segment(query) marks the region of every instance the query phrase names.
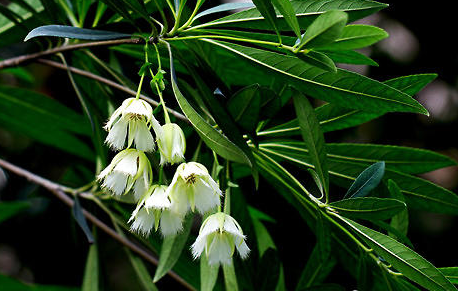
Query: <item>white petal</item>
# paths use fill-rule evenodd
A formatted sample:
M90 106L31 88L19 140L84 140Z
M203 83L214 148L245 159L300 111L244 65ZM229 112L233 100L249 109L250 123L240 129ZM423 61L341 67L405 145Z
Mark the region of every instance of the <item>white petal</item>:
M228 265L231 264L232 250L231 242L230 241L226 234L218 234L214 238L210 245L208 252L208 261L210 265L216 265L220 263Z
M107 123L104 127L105 130L109 131L114 123L120 116L123 108L122 109L122 105L121 107L117 108L112 114Z
M149 235L154 226L155 218L154 214L152 211L148 213L145 209L146 208L142 208L137 214L134 221L131 226L131 230L140 233L144 235Z
M141 121L140 120L137 124L137 128L136 130L134 139L135 145L137 149L142 151L149 152L154 151L155 147L155 145L153 137L145 122Z
M123 115L131 114L144 116L148 119L150 119L152 114L152 109L150 105L146 102L142 100L138 99L132 99L134 100L130 100L130 102L128 106L123 110Z
M239 254L242 259L246 259L248 257L250 250L248 246L247 245L244 240L238 241L237 242L237 238L233 238L235 239L235 245L239 253Z
M203 223L201 228L199 232L199 237L206 237L212 233L218 231L220 227L220 220L218 219L218 215L212 214L214 215L210 215Z
M203 214L208 211L220 205L220 196L204 181L200 178L198 178L193 187L194 193L195 205L198 211Z
M148 208L154 208L159 209L170 208L171 204L166 192L166 186L162 185L160 185L155 188L152 194L149 198L146 199L145 203L145 207Z
M186 192L186 188L181 184L176 184L173 188L173 189L174 190L167 192L171 194L167 197L169 197L171 201L170 209L176 213L178 213L184 216L188 211L190 207L188 199L188 196Z
M146 193L149 187L149 182L147 178L147 174L146 171L135 181L134 188L134 197L136 201L139 201L142 196Z
M164 210L162 213L160 222L160 226L161 232L163 236L167 236L174 235L181 231L182 229L183 216L179 214L173 212L169 210Z
M225 229L223 230L232 234L240 239L244 239L245 237L242 232L235 220L235 219L228 215L226 215L226 219L225 219L223 228Z
M137 174L138 166L137 164L138 154L136 151L132 150L118 162L114 169L115 172L121 172L127 175L134 176Z
M205 248L206 242L206 237L203 237L199 235L194 243L192 244L191 249L194 259L197 259L202 253Z
M124 148L127 133L127 129L128 123L126 119L120 118L109 131L105 141L109 146L116 150L120 150Z
M204 166L198 163L194 162L190 162L188 163L184 163L179 166L182 166L180 173L180 176L184 179L190 176L190 175L203 176L208 176L208 172Z
M127 182L127 177L125 174L118 172L114 172L106 176L104 183L103 182L102 187L105 187L109 189L116 195L120 195L124 194Z

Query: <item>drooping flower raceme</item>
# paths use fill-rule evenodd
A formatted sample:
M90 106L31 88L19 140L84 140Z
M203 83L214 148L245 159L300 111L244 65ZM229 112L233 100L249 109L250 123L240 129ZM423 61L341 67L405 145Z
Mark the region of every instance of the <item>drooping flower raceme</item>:
M129 190L133 189L135 199L138 200L143 196L148 189L153 177L152 176L152 171L150 163L144 152L134 149L127 149L120 152L115 156L110 164L99 174L97 179L103 182L101 187L108 189L115 195L121 195L127 193Z
M193 211L196 209L202 214L220 205L220 197L222 193L217 184L209 174L206 168L202 164L193 162L179 164L171 183L167 189L167 193L174 205L174 209L178 213L186 214L189 208Z
M181 128L177 124L173 123L167 123L162 126L162 134L158 136L157 142L161 157L161 165L168 163L173 164L181 162L184 160L184 155L186 148L186 142L184 134Z
M245 237L240 226L234 218L222 212L218 212L208 217L203 223L200 229L197 239L191 247L192 252L195 259L201 256L204 249L210 265L225 264L231 264L231 259L236 248L242 259L244 259L249 255L250 250L245 241Z
M127 147L129 147L133 144L135 144L136 149L149 152L155 149L154 140L149 128L152 126L157 135L160 130L160 125L153 115L153 111L150 105L146 102L142 100L133 98L127 98L119 108L114 111L104 128L108 131L106 141L113 149L118 150L125 148L127 138Z

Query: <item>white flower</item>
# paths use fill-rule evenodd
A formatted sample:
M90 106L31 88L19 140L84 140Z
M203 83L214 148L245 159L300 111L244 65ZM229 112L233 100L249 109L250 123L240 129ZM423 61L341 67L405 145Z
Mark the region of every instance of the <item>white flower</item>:
M167 193L171 200L177 213L185 214L190 207L193 212L196 207L198 211L203 214L208 211L220 205L220 197L222 193L217 184L212 178L205 167L201 164L193 162L179 164L171 183L167 189Z
M157 142L161 157L161 165L167 163L173 164L181 162L184 160L184 155L186 148L186 142L184 134L181 128L177 124L173 123L167 123L162 126L162 134L158 137Z
M143 197L132 214L129 222L133 221L131 228L132 231L138 232L148 236L153 228L157 230L160 224L161 233L165 236L174 235L180 231L181 231L182 227L183 216L174 212L170 201L166 193L167 186L163 185L153 185Z
M134 142L136 149L144 151L153 151L155 147L154 140L149 128L152 126L156 133L161 130L160 125L153 115L153 111L150 105L146 102L142 100L133 98L127 98L119 108L114 111L104 128L108 131L108 134L105 142L109 144L113 149L118 150L125 148L127 139L127 147L130 147Z
M98 175L97 179L103 182L102 187L110 190L114 195L121 195L126 193L133 188L134 196L136 200L143 196L148 189L152 178L152 169L149 160L143 152L135 149L127 149L120 152L115 156L110 164Z
M210 265L225 264L231 264L231 259L236 248L242 259L244 259L249 255L250 250L245 242L245 237L240 226L234 218L222 212L218 212L208 217L203 223L200 229L197 239L191 247L194 258L200 257L204 249Z

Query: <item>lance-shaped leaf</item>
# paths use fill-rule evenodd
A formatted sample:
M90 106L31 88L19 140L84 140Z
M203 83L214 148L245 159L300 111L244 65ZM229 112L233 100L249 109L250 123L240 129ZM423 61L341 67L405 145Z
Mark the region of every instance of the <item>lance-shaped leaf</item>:
M82 286L81 291L99 291L99 264L97 244L93 243L89 248L89 251L87 257Z
M249 132L253 132L257 125L260 112L261 101L260 88L258 84L254 84L241 89L232 96L227 104L227 108L232 117L241 127Z
M321 48L323 49L330 50L352 50L366 47L371 45L383 39L388 37L388 33L382 29L374 26L366 25L361 25L348 25L344 27L341 34L334 42Z
M406 206L404 202L394 199L386 198L364 197L357 198L351 198L338 201L330 203L329 205L333 210L342 215L348 217L357 219L376 220L384 220L388 219L392 217L398 213L406 209Z
M263 67L267 68L275 72L284 77L290 82L299 90L306 92L309 96L327 101L345 107L359 109L366 111L377 112L388 112L392 111L409 112L428 114L427 110L415 100L409 96L391 87L384 84L352 72L339 69L337 73L325 73L320 69L307 64L294 57L272 52L209 39L203 39L203 41L219 46L248 59Z
M395 229L405 236L407 235L409 220L408 210L406 209L405 209L391 219L390 225ZM394 181L390 179L388 182L388 189L392 197L396 199L401 201L405 201L404 195L401 192L401 190L398 185ZM396 237L396 233L389 233L390 236L395 237Z
M324 137L320 127L313 108L305 96L298 91L294 91L293 96L295 109L302 135L305 145L309 151L311 160L320 179L324 189L325 194L328 195L329 191L329 178L327 161Z
M86 236L87 239L90 244L94 243L94 238L92 234L91 230L90 230L85 217L83 213L83 210L79 202L78 196L76 194L74 201L74 203L72 209L72 213L74 218Z
M216 13L224 12L234 10L250 8L254 7L254 4L250 2L236 2L232 3L229 3L221 4L211 8L205 10L197 14L194 18L194 20L204 16Z
M335 257L328 254L328 260L322 260L323 256L318 245L315 245L311 254L307 261L305 266L301 273L299 280L295 289L296 291L303 290L307 290L307 288L322 283L326 278L330 274L337 262Z
M374 164L365 169L356 179L347 192L344 197L344 199L349 198L354 198L367 196L371 191L377 187L383 177L385 169L385 162L381 161Z
M34 29L28 33L24 40L25 41L29 40L36 37L43 36L48 36L70 38L74 39L91 40L108 40L130 38L132 35L122 33L100 30L80 28L71 26L59 25L44 25L46 26L41 26Z
M297 57L303 61L311 65L326 71L336 73L337 69L332 59L330 59L327 55L320 52L314 51L310 51L306 53L300 53L296 54Z
M296 13L290 1L291 0L272 0L272 2L275 7L281 14L298 38L301 36L300 26L296 17Z
M361 225L349 219L342 217L339 215L335 215L354 231L379 255L407 278L432 291L442 290L447 291L455 291L457 290L446 277L429 262L418 254L390 237Z
M344 28L348 20L348 16L345 12L334 10L336 11L329 11L322 14L317 18L311 24L298 42L297 49L306 48L313 48L327 45L331 43L335 40L341 35Z
M199 135L206 144L209 147L221 156L229 160L250 165L252 164L243 151L226 137L214 128L201 116L197 112L185 98L179 89L177 84L172 56L170 51L171 84L177 101L181 109L196 130Z
M255 5L257 9L261 14L264 18L275 31L279 37L280 39L280 35L277 26L276 22L277 20L277 16L271 0L252 0L252 1Z
M456 286L458 283L458 267L441 267L443 268L438 268L441 273L445 275L445 277L451 281L451 283L455 284Z
M185 246L188 237L190 233L193 219L193 215L188 215L183 223L183 231L176 235L164 238L159 258L159 263L156 270L153 281L154 283L161 279L168 271L172 269L175 264L178 260Z
M294 10L300 26L303 29L310 25L320 14L330 10L337 10L346 12L349 17L348 21L351 22L363 18L384 8L388 5L379 2L363 0L311 0L307 1L299 0L292 0L291 4ZM261 13L256 9L250 9L245 11L239 12L202 25L200 26L216 26L239 27L265 30L269 28L269 24L263 19ZM290 30L290 27L281 14L277 14L278 19L277 20L278 28L283 31Z

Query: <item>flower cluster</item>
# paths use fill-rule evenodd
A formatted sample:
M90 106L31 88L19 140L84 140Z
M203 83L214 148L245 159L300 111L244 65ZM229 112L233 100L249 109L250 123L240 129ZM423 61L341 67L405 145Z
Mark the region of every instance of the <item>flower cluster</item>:
M112 149L120 151L106 168L96 177L101 183L101 187L116 196L129 195L138 203L129 220L131 224L131 230L146 236L159 229L163 236L175 235L181 231L183 220L189 212L197 212L203 215L220 207L222 193L216 181L212 178L204 165L196 162L184 162L184 156L186 148L186 139L181 128L167 118L165 124L161 126L154 116L151 106L146 102L137 98L128 98L122 104L110 117L105 127L108 132L106 142ZM191 248L195 258L199 257L205 248L210 264L230 263L235 246L243 259L247 256L249 249L245 242L245 238L238 223L229 215L219 212L208 217L203 224L199 236ZM145 152L152 152L156 149L155 142L160 154L160 168L167 164L179 164L169 185L162 185L158 182L153 182L153 173L151 163Z

